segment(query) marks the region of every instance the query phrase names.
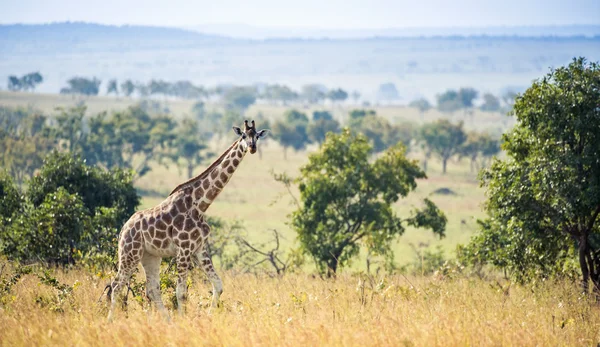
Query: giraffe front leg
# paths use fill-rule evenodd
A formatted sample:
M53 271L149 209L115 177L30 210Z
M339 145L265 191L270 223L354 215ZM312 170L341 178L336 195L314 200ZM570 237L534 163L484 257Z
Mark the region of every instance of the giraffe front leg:
M222 282L215 270L209 253L206 245L198 254L198 260L201 265L203 270L211 282L213 287L213 294L211 306L214 308L218 306L219 298L223 291L223 287Z
M187 300L187 285L188 271L191 265L191 259L190 255L189 250L185 251L181 248L178 253L177 260L178 277L176 290L176 294L179 314L182 315L185 313L185 304Z

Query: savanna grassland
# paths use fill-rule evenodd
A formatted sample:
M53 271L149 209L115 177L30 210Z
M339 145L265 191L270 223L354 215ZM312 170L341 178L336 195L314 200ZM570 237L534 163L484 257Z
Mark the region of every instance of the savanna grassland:
M281 278L224 274L225 291L221 308L209 310L210 295L198 272L193 271L186 316L181 317L173 312L171 322L166 322L156 313L148 309L147 302L130 300L127 313L121 311L112 323L106 321L106 303L97 301L107 280L83 271L57 272L57 279L73 288L72 293L61 299L56 290L39 284L36 278L28 276L16 285L0 310L0 344L4 346L77 345L200 345L221 346L274 345L462 346L466 345L567 346L595 346L600 340L600 311L597 306L579 295L575 286L568 282L544 283L528 286L511 286L473 278L451 277L416 278L399 276L370 278L345 273L334 280L324 280L303 274L288 274ZM173 293L165 293L163 298L171 297ZM166 299L168 308L173 305Z
M83 269L49 270L48 275L57 280L44 283L33 274L25 275L8 290L5 282L0 303L0 346L76 345L386 345L424 346L505 345L575 345L594 346L600 342L600 307L581 295L576 281L538 282L528 285L515 285L499 277L471 275L454 266L433 276L364 275L365 259L362 255L335 279L325 280L313 275L313 267L307 266L306 271L277 277L220 271L224 284L222 307L211 310L209 287L200 271L194 270L190 276L189 299L185 318L171 311L172 321L166 322L150 309L142 294L129 298L128 312L119 311L115 322L107 322L105 297L98 301L114 272L91 272ZM282 232L284 247L294 246L294 234L287 224L287 215L295 208L285 188L273 179L271 172L296 175L314 146L300 152L289 151L285 160L280 146L273 140L262 143L262 155L248 155L223 192L208 211L208 215L241 222L249 240L255 242L268 240L270 228ZM393 246L396 264L401 265L420 261L415 249L443 249L447 258L453 258L456 245L466 243L476 230L476 219L483 216L484 190L479 186L476 174L470 172L468 159L449 161L447 174L441 174L441 162L433 157L428 164L427 179L419 181L417 190L394 206L399 214L406 214L426 197L434 201L448 218L445 239L437 239L428 231L408 228ZM187 178L178 168L154 165L151 172L134 183L142 192L151 192L143 197L140 208L152 207L166 197L174 186ZM9 106L26 105L51 113L55 106L67 106L83 100L65 96L18 93L0 93L0 104ZM465 128L501 132L511 125L512 120L502 115L476 112L471 116L459 112L449 117L454 121L465 120ZM374 107L377 113L395 121L429 122L443 115L433 110L421 116L417 110L401 107ZM122 109L135 102L126 98L84 98L90 113ZM245 113L248 119L259 112L270 119L284 111L280 106L254 105ZM191 109L192 102L168 100L168 104L174 116L183 116ZM218 156L236 136L231 136L211 141L210 148ZM15 269L3 259L0 265L3 279L10 279ZM327 105L340 120L350 107ZM163 290L163 299L169 309L173 309L173 291ZM433 194L439 188L448 188L452 194ZM417 161L423 159L417 150L408 154ZM140 270L135 283L142 283L143 277ZM194 171L200 173L208 161ZM34 273L43 271L34 267Z

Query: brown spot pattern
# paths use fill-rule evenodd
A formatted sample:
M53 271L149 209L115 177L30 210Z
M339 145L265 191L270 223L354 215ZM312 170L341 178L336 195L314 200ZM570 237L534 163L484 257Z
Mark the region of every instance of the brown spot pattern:
M209 206L209 204L208 204L203 201L201 201L199 205L199 209L203 212L207 211L206 210Z
M200 187L198 187L194 193L194 197L195 199L199 199L203 197L204 195L204 190Z
M218 170L213 170L211 173L210 177L214 180L217 176L218 174Z
M182 215L178 215L174 220L173 224L178 230L182 230L183 225L184 221L184 216Z
M223 189L224 185L223 183L218 180L214 182L214 184L217 188L222 189Z
M184 229L184 230L189 231L193 230L195 228L195 224L193 220L190 218L186 219Z
M159 230L165 230L167 226L162 220L157 220L155 224L156 229Z
M214 187L207 191L207 193L206 197L210 200L214 200L219 193L221 191L218 188Z
M240 161L238 159L234 159L232 162L235 167L237 167L239 165Z
M228 181L228 177L225 173L221 173L220 177L221 181L226 182Z

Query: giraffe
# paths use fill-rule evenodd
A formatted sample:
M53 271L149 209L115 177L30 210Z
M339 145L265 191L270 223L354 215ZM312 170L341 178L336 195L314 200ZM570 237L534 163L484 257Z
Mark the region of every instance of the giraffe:
M216 307L223 289L222 282L215 270L208 252L207 241L211 230L205 218L205 212L229 181L248 151L253 154L257 151L257 141L265 136L269 130L256 131L254 119L250 124L245 120L243 130L234 126L233 130L239 137L228 149L201 174L177 186L166 199L156 206L133 214L123 227L119 236L118 251L118 273L109 286L109 296L111 303L108 319L112 320L119 295L122 289L126 287L131 276L141 261L146 277L146 295L167 320L169 316L161 298L160 283L160 265L162 257L175 257L178 275L176 293L179 314L183 314L187 293L187 274L195 257L212 284L213 292L211 307Z

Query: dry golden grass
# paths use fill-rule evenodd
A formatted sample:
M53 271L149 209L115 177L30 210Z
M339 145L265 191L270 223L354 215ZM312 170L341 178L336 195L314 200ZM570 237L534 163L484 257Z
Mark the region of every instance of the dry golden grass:
M465 278L451 279L391 277L366 280L360 285L358 275L342 274L335 280L323 280L306 275L291 274L277 278L224 274L223 306L209 313L207 306L209 299L208 286L202 282L198 273L193 273L186 316L180 317L172 312L172 321L168 323L130 298L128 316L121 310L113 323L107 322L105 304L96 302L107 280L77 270L57 273L59 281L72 285L76 283L71 306L66 303L62 314L36 304L36 298L56 296L52 289L39 285L36 277L28 276L12 288L13 300L0 310L0 344L4 346L73 345L170 345L212 345L217 346L278 345L286 346L305 345L422 346L508 345L529 346L569 345L594 346L600 341L600 307L577 294L575 283L540 283L537 287L513 285L507 293L491 282Z

